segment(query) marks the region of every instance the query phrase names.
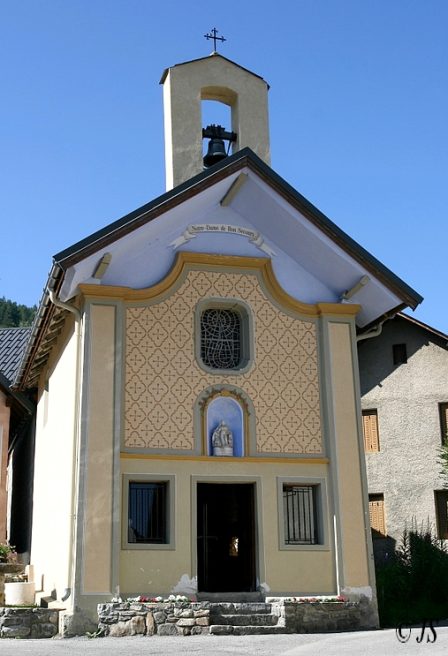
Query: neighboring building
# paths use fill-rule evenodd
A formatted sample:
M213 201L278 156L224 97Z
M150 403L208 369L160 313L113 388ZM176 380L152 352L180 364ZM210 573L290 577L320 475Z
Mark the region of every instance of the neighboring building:
M182 593L207 598L238 594L257 599L266 596L347 594L351 599L363 599L370 614L365 626L377 623L372 552L363 449L356 342L356 332L403 306L415 307L422 298L338 228L270 168L266 81L216 53L166 70L164 75L167 193L55 256L20 375L20 387L38 387L32 561L42 593L65 605L72 632L83 630L96 615L96 605L120 591L121 595ZM208 127L211 138L205 171L202 156L201 100L218 100L231 106L233 135ZM234 153L226 158L222 136L232 139Z
M399 314L393 319L385 322L380 335L360 342L358 348L370 510L376 556L382 559L399 544L405 528L411 529L413 525L424 528L428 526L441 538L448 539L448 490L444 490L440 475L439 450L447 434L448 392L448 336L404 314Z
M13 384L31 332L29 328L2 328L0 332L0 542L7 539L15 547L26 563L29 557L31 534L32 490L32 470L34 454L33 442L35 405L30 395L14 391Z

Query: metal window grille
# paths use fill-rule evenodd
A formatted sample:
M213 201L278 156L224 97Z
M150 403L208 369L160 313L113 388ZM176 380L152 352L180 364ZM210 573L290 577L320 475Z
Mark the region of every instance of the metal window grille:
M204 311L201 316L201 358L205 365L215 369L235 369L239 367L241 362L241 317L239 313L232 310L219 308L209 308Z
M316 490L315 486L302 486L288 485L283 487L283 495L285 531L285 544L291 545L310 544L318 544L318 536L316 510Z
M156 482L152 483L142 482L129 482L128 532L128 543L167 543L167 483L163 482Z

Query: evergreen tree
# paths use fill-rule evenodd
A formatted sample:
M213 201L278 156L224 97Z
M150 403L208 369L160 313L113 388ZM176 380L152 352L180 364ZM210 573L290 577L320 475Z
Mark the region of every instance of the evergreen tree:
M11 327L23 327L30 326L34 318L37 308L36 306L30 307L23 305L2 297L0 300L0 328Z

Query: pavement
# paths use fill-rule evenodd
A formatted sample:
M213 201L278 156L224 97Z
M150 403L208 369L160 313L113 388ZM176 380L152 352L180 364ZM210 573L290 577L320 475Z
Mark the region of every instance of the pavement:
M433 656L440 656L448 654L448 626L439 627L434 622L434 631L428 626L423 632L421 627L410 628L404 627L399 634L394 630L385 630L343 633L278 635L264 636L229 636L145 637L139 636L119 638L98 638L90 639L83 637L68 639L55 638L51 639L31 640L9 639L1 640L0 656L112 656L116 654L123 656L279 656L412 656L426 654Z

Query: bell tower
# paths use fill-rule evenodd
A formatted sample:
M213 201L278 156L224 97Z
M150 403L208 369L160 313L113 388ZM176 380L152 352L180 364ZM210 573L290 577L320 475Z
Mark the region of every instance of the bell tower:
M165 145L166 189L169 190L187 180L226 156L223 141L228 141L232 153L248 146L270 166L269 126L268 121L268 84L260 77L213 51L210 56L176 65L165 70L160 82L163 86ZM231 111L231 126L202 125L201 103L206 100L217 101L229 106ZM203 159L202 146L203 138L211 138L208 155Z

